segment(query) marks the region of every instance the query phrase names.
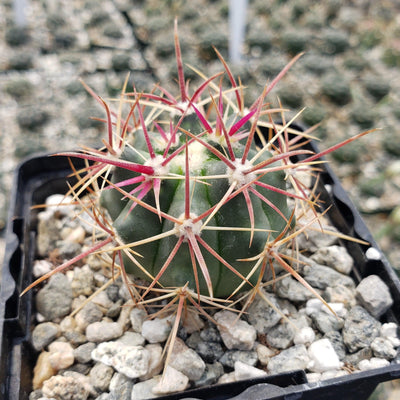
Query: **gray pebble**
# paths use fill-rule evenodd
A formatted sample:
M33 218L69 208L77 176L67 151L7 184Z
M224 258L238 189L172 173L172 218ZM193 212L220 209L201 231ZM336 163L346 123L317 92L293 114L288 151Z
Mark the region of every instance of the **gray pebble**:
M114 283L107 287L106 292L109 298L112 302L116 302L120 299L119 295L120 285L116 284L118 283Z
M78 331L70 330L63 332L63 336L72 344L76 346L78 346L87 342L87 340L86 336L82 333Z
M71 311L72 301L73 299L71 285L67 277L63 274L57 273L50 278L48 283L36 294L36 309L46 320L55 322L66 315Z
M107 310L105 315L106 317L114 319L119 317L121 310L121 309L123 302L121 298L120 300L119 300L111 305Z
M194 384L195 387L207 386L210 385L215 384L218 380L224 373L224 369L221 363L217 362L210 364L206 364L206 366L205 370L203 374Z
M301 369L306 369L310 361L306 347L303 345L296 345L282 351L277 355L271 358L268 364L268 370L269 374L276 374Z
M37 325L34 329L32 333L32 344L36 351L41 351L43 349L60 335L61 330L59 325L51 322L45 322Z
M115 304L109 299L109 298L107 294L104 290L100 290L102 291L96 293L96 295L92 298L92 302L96 304L101 308L103 312L107 310ZM93 284L94 286L94 275L92 271L91 270L92 274L93 278L92 277Z
M263 334L267 333L269 329L276 325L282 319L282 315L275 310L280 308L275 295L266 292L262 289L262 293L267 300L267 301L261 296L256 296L252 304L248 308L246 312L246 316L249 323L254 326L259 334Z
M114 369L100 362L94 365L89 374L90 381L93 386L97 391L102 392L108 391L110 383L114 373Z
M287 321L283 321L283 322L271 328L266 335L267 341L270 346L274 348L281 349L285 349L292 345L295 334L295 328L292 324Z
M74 364L65 370L64 369L64 374L67 372L71 372L78 373L82 375L88 375L91 369L91 364L85 364L77 362L74 363Z
M297 280L291 276L287 276L276 283L276 287L277 293L280 297L284 298L296 303L300 302L304 302L313 297L314 297L313 293L309 290Z
M235 362L240 361L252 366L255 366L258 360L257 352L255 351L230 350L225 352L225 353L219 360L220 363L225 366L230 368L234 368Z
M329 267L321 265L311 262L311 265L305 265L303 269L303 276L308 283L313 287L319 289L324 290L328 287L333 287L337 285L342 285L349 288L354 288L355 286L354 281L348 276L340 273Z
M110 395L111 399L116 400L131 400L131 394L133 386L133 380L127 377L121 373L115 373L111 380L109 385Z
M334 246L325 247L318 249L310 258L314 261L319 264L328 266L343 274L348 275L351 271L353 267L353 258L349 254L344 246L332 245Z
M315 253L319 248L326 247L333 245L337 243L337 239L334 235L330 235L322 233L318 231L308 230L307 235L303 234L299 235L297 239L297 243L300 250L306 250ZM335 228L331 226L323 228L327 230L338 232Z
M86 336L89 341L97 343L104 342L118 338L122 336L123 332L122 328L118 323L114 322L100 321L102 322L95 322L87 326L86 331Z
M133 331L137 332L141 332L143 323L146 319L147 315L146 311L140 308L133 308L130 312L130 320L132 328Z
M372 315L376 318L378 318L386 312L390 308L393 303L393 300L390 294L389 290L387 286L379 276L375 275L370 275L362 280L356 289L356 296L361 305Z
M91 357L91 352L96 348L96 344L91 342L90 342L83 344L74 349L74 357L77 362L82 363L87 363L91 362L92 358Z
M144 346L145 342L145 339L140 333L127 331L121 337L117 339L117 342L125 345L136 346Z
M224 352L222 345L219 343L213 342L199 341L195 349L196 352L200 355L202 359L206 362L212 363L212 362L216 361L223 356Z
M186 345L194 349L196 349L199 343L203 341L200 336L200 332L198 331L197 331L193 333L185 340Z
M89 325L95 322L100 322L103 317L103 313L99 306L93 303L94 302L89 302L76 314L75 319L76 323L80 330L84 331Z
M218 324L218 329L221 335L221 337L225 345L228 349L247 350L251 350L254 346L256 338L256 329L246 322L238 318L238 314L226 310L217 312L214 316L214 318Z
M47 257L50 252L56 248L56 243L60 236L60 230L59 221L54 217L54 213L49 209L42 212L38 213L38 225L37 246L38 252L40 256Z
M325 334L331 331L338 331L342 329L344 325L344 320L341 318L329 312L328 313L324 311L320 311L311 314L311 317L315 325L319 331L323 334Z
M61 240L57 242L57 248L59 252L60 257L67 260L72 258L81 253L81 246L79 243L67 241L61 241Z
M29 395L29 400L41 400L39 399L43 398L43 394L41 389L40 389L32 391Z
M324 292L323 297L327 302L336 303L343 303L346 308L350 308L356 305L355 292L353 288L350 288L342 284L338 284L332 287L327 287Z
M135 383L133 386L131 394L131 398L128 400L143 400L152 399L160 396L155 395L152 390L158 383L160 379L153 378L141 382Z
M169 365L177 370L181 372L185 375L192 381L196 381L200 379L203 374L205 370L205 363L197 353L192 349L186 346L186 345L180 338L176 338L172 352L170 358Z
M365 347L356 352L351 354L347 354L344 359L344 361L354 366L357 366L360 361L364 360L368 360L373 356L372 351L370 347Z
M381 324L374 318L363 308L359 306L356 306L351 309L346 317L342 333L344 341L349 351L352 353L362 348L370 346L373 340L379 335Z
M200 338L205 341L208 342L218 343L222 343L222 340L220 334L218 330L215 326L211 325L208 326L208 327L200 331Z

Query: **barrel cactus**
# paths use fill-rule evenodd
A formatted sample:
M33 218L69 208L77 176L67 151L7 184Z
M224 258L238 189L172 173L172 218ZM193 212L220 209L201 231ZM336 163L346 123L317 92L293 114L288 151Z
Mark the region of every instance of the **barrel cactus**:
M303 214L310 209L317 220L314 193L297 178L297 171L311 168L321 156L367 133L363 133L316 155L302 149L300 142L309 136L291 129L291 121L285 122L282 108L274 109L266 100L267 96L300 55L293 58L274 79L265 86L263 92L251 106L244 107L243 87L233 75L221 55L216 51L223 70L209 78L192 68L204 81L190 93L189 84L185 81L177 30L175 23L175 49L177 62L179 94L175 96L159 85L150 93L127 89L127 78L120 96L116 112L88 86L84 85L89 92L105 109L108 137L101 149L84 149L80 152L61 153L65 156L81 158L89 162L85 172L77 171L78 184L70 189L76 200L85 191L89 191L89 205L83 207L93 217L96 245L41 278L30 287L92 253L107 250L111 255L112 265L117 266L125 278L131 273L135 281L130 287L136 300L142 301L149 292L158 290L189 294L190 301L198 306L204 301L230 300L233 295L245 291L255 294L260 287L267 268L279 265L321 298L290 265L296 260L295 238L309 226L296 222L296 208ZM282 121L278 126L273 121L278 118ZM291 255L281 249L291 248Z
M91 169L104 179L99 192L100 204L110 217L116 241L123 250L122 263L126 272L150 282L151 287L173 288L187 286L196 293L214 298L227 298L238 291L249 290L259 279L261 264L255 267L254 257L262 255L267 243L288 233L294 224L293 207L288 205L288 198L308 199L287 190L286 173L293 168L290 156L308 153L304 150L289 150L284 142L262 146L260 135L261 122L269 119L264 117L274 112L265 101L265 97L280 77L271 83L252 106L245 110L239 87L225 64L226 71L232 87L224 91L221 84L214 83L222 74L206 79L190 97L184 81L178 41L176 40L178 59L180 98L175 100L164 88L159 95L125 91L121 101L130 105L129 117L120 122L119 132L112 128L111 114L105 105L109 118L109 141L103 152L65 153L65 155L81 157L95 162ZM284 134L276 131L278 138Z

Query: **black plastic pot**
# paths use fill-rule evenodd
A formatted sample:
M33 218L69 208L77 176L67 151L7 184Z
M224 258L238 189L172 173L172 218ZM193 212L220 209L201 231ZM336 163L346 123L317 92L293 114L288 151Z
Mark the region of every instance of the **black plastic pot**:
M0 398L6 400L27 399L32 389L33 366L37 355L30 344L32 305L32 292L20 297L20 293L32 280L32 262L35 252L36 224L36 212L30 207L44 202L47 196L56 193L65 193L67 189L66 178L71 172L68 160L64 157L56 156L52 157L42 156L29 159L19 166L15 174L6 237L5 261L3 266L0 296L0 341L1 345L0 366ZM213 386L162 397L160 399L178 399L191 398L213 400L233 399L237 400L298 399L322 399L326 400L367 399L377 385L381 382L400 378L400 364L393 364L386 367L315 383L308 383L304 371L296 371L267 377L260 379ZM394 303L390 310L384 315L382 321L400 323L400 283L384 255L381 253L359 214L329 167L325 166L320 178L319 185L320 197L326 207L331 206L328 215L332 223L342 232L371 243L367 247L351 242L345 243L355 262L354 275L356 282L371 274L377 274L389 287ZM372 252L366 252L371 246L379 251L379 257L367 257Z

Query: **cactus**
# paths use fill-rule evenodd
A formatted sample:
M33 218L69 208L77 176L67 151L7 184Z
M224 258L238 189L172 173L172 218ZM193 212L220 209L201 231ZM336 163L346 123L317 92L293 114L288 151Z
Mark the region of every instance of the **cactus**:
M269 302L261 288L275 281L274 265L283 268L328 306L321 297L295 269L301 263L295 238L308 229L323 229L318 208L318 194L298 177L299 173L314 174L322 156L347 144L370 132L363 132L317 154L303 148L302 143L309 140L311 131L300 132L291 127L293 120L286 122L282 106L274 110L265 98L301 55L295 56L265 88L256 101L247 109L244 104L242 85L235 78L220 53L216 51L224 71L208 78L194 68L191 69L204 81L190 94L184 75L176 23L175 26L175 48L178 71L179 96L175 97L166 89L158 86L150 93L127 92L128 76L118 100L117 112L113 112L108 104L83 82L86 89L105 110L108 136L100 149L83 148L81 152L60 153L67 157L84 159L87 167L77 170L73 167L77 182L68 192L92 219L93 231L93 245L30 284L22 294L54 274L62 271L91 255L101 253L113 268L114 277L122 276L136 305L162 304L162 309L154 315L174 313L175 317L164 355L164 368L168 365L180 325L201 326L196 312L215 322L205 306L239 311L238 302L245 311L257 295ZM272 282L263 282L267 272L272 272ZM223 78L230 84L225 89ZM281 123L273 123L278 117ZM346 235L338 234L344 240Z
M296 259L295 237L307 229L310 223L299 223L296 214L303 215L310 210L315 222L319 218L316 211L317 201L313 192L298 179L297 172L306 169L312 172L320 157L368 133L364 132L317 154L301 148L301 142L309 138L309 132L302 133L290 128L292 121L285 122L282 108L273 109L265 98L301 55L295 56L265 88L254 104L246 109L243 99L243 88L216 49L224 71L208 78L194 68L191 69L204 80L191 94L185 78L177 30L175 22L175 48L178 71L179 96L175 97L166 89L158 86L150 93L127 92L127 78L118 102L118 112L112 112L108 104L84 83L85 88L105 109L108 138L101 149L84 149L80 152L61 153L68 157L77 157L92 163L83 171L75 171L79 182L69 190L93 219L95 245L82 254L64 263L29 286L24 292L56 272L61 271L90 254L102 251L110 253L110 260L128 282L127 274L132 274L136 280L129 286L136 301L142 301L150 291L171 293L179 299L178 315L182 312L183 302L187 298L198 310L202 301L215 305L219 301L230 301L233 295L245 291L252 294L246 304L259 292L266 269L278 264L297 279L322 300L291 265ZM89 194L86 204L79 197L86 190ZM274 117L282 120L281 125L274 124ZM173 329L176 335L180 315ZM224 77L230 86L224 89Z

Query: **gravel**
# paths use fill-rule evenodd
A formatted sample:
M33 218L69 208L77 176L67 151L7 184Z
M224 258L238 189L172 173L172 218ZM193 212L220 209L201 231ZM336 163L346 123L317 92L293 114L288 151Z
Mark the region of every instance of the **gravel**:
M57 300L51 314L38 307L36 319L43 322L37 324L32 333L32 344L40 353L34 372L34 388L38 389L43 385L42 393L74 399L94 398L105 391L112 398L148 398L206 384L230 382L301 369L305 370L310 381L334 378L348 373L349 367L356 372L396 362L400 344L395 323L381 323L378 319L391 303L385 296L388 290L384 282L376 275L371 275L361 281L357 287L346 267L346 275L336 270L336 265L329 256L326 265L316 264L315 258L322 263L321 251L316 250L317 257L302 257L303 265L299 272L304 277L313 276L308 281L313 288L318 291L336 283L341 289L346 288L347 296L336 296L335 301L325 304L315 297L293 295L288 301L287 292L268 286L262 290L246 313L242 315L227 309L210 311L217 325L198 315L200 330L180 328L163 375L163 354L174 320L173 316L148 316L145 309L134 307L132 300L127 300L121 279L114 280L114 289L95 294L96 303L85 301L93 292L93 272L88 263L64 274L55 274L38 292L39 304ZM69 309L75 313L64 317L64 303L54 296L54 288L68 292ZM53 217L67 227L74 219L72 212L61 216L53 211ZM115 304L124 304L114 318L109 316L108 308L113 308ZM334 249L334 254L341 254L340 259L348 258L346 247ZM73 389L70 384L70 374L77 374L79 384ZM75 288L84 288L86 283L91 289L85 295L83 290L72 291L70 283L75 283ZM61 378L54 378L59 370ZM352 293L351 302L347 293ZM62 313L56 312L59 307Z

